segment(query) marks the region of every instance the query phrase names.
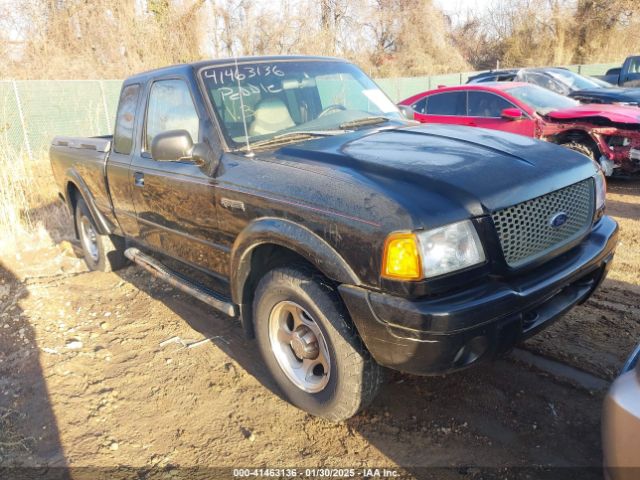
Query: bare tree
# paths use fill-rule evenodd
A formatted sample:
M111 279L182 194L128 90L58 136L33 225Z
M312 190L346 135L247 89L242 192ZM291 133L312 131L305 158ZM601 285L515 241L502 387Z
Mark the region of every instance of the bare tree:
M0 16L1 31L12 31L7 26L14 21L24 40L17 46L0 33L0 52L4 52L4 76L19 78L120 78L133 72L169 64L193 61L211 56L222 57L239 55L298 54L336 55L348 58L375 76L414 76L494 67L498 62L504 66L563 64L578 62L617 61L630 53L640 51L640 2L636 0L494 0L486 10L468 10L461 21L447 17L429 0L279 0L271 2L240 0L33 0L17 3L17 13L5 12Z

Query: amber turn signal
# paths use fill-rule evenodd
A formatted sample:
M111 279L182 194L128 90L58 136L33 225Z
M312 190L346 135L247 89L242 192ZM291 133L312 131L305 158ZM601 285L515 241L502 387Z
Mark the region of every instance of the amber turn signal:
M392 233L387 238L385 244L382 265L382 276L388 278L399 280L417 280L422 277L420 253L419 252L416 235L412 233Z

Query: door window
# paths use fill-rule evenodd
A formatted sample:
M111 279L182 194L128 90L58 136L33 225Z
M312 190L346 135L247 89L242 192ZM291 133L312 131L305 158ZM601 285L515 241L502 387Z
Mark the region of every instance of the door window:
M154 137L161 133L172 130L187 130L195 143L199 139L199 119L188 86L185 81L178 79L155 81L151 89L147 112L145 135L145 151L149 152Z
M461 116L466 115L466 91L456 91L454 92L440 93L429 96L427 101L426 110L426 114L431 115L438 115Z
M127 155L131 153L133 142L133 131L136 107L139 95L140 85L134 84L123 87L116 117L116 122L114 134L114 152Z
M478 91L468 91L468 116L477 117L483 117L500 118L502 110L515 107L511 103L495 94Z

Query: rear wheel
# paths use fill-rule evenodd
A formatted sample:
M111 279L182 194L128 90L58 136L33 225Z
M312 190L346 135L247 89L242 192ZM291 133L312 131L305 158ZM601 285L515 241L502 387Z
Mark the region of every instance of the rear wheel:
M351 417L371 402L377 393L382 380L382 369L371 357L348 319L348 315L337 293L322 276L306 267L296 268L278 268L267 273L260 281L256 291L253 308L256 338L266 365L287 400L303 410L332 421L340 421Z
M83 250L85 262L90 270L94 270L106 272L118 270L127 264L127 260L124 254L125 243L123 238L115 236L105 235L100 234L84 200L79 198L76 205L75 214L76 227L81 245Z

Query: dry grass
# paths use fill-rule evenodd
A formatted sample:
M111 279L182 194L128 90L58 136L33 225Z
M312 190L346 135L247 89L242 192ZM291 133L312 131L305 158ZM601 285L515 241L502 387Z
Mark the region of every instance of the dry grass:
M12 153L7 149L0 149L0 249L3 253L21 250L27 243L30 247L60 241L72 235L69 216L64 205L59 201L47 154L38 155L37 160L30 161L26 156Z

